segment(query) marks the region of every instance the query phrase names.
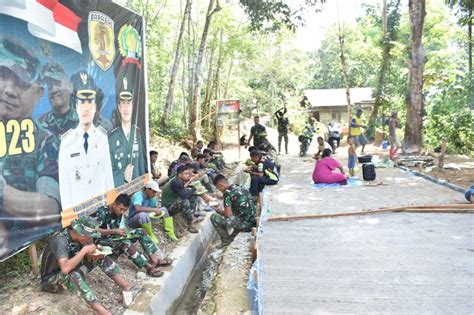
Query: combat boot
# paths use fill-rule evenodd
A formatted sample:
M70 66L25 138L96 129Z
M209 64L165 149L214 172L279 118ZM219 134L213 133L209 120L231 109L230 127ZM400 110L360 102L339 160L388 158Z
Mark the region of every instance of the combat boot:
M154 244L158 244L160 242L154 234L152 226L152 223L145 223L140 226L147 232L147 233L150 239Z
M170 216L170 217L163 218L163 221L164 229L169 239L173 241L178 241L178 239L175 234L174 229L174 224L173 217Z

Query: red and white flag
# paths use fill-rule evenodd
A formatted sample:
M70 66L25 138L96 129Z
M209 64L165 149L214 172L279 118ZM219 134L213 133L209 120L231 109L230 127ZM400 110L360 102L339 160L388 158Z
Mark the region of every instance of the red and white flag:
M75 13L65 6L58 2L58 0L0 0L0 13L14 17L28 22L28 29L32 35L55 43L67 47L76 51L82 54L82 49L80 40L77 31L78 26L81 20Z

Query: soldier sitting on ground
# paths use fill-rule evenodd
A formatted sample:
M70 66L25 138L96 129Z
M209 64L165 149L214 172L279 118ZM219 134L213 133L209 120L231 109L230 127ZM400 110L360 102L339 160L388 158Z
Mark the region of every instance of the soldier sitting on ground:
M93 219L89 217L82 217L73 221L70 227L54 235L50 240L42 255L41 272L41 286L44 291L55 293L59 292L64 284L71 292L80 294L85 301L99 314L111 314L103 305L99 303L93 291L86 281L84 274L85 271L89 272L97 266L118 285L120 286L123 292L124 304L126 306L130 305L134 297L140 289L129 283L119 274L121 269L111 258L102 254L95 255L96 249L102 249L94 244L92 240L100 238L101 234L96 230L98 223Z
M140 228L136 229L125 229L125 223L123 228L120 226L124 219L124 214L128 209L130 205L130 198L125 194L120 194L110 206L99 208L94 215L99 224L98 230L102 236L100 243L102 245L110 246L116 255L120 255L126 253L129 259L139 268L145 268L149 276L156 277L163 276L163 272L155 266L167 266L172 263L172 259L167 259L164 253L157 247L144 230ZM138 250L134 242L138 240L146 256Z
M221 239L221 244L217 247L221 248L229 245L237 234L241 231L250 231L251 228L256 226L256 221L255 217L256 213L256 209L252 199L250 198L248 190L236 185L231 185L223 175L219 173L214 180L214 184L218 190L224 194L224 202L222 210L216 210L217 213L211 214L211 222ZM233 232L229 236L228 229L233 227Z

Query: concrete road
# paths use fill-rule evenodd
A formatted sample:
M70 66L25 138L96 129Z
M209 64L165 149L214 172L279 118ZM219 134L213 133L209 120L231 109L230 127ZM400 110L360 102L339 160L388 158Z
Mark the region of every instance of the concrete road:
M259 243L259 259L262 265L259 280L264 314L360 313L409 313L474 314L474 214L426 214L388 213L376 215L343 217L328 219L308 219L300 221L263 222L263 234ZM295 149L292 156L282 155L282 176L280 184L269 189L268 199L271 211L267 216L319 213L348 212L383 207L442 203L463 202L462 194L395 169L377 169L377 182L384 182L384 186L371 187L367 186L315 189L310 182L314 164L312 160L299 158ZM341 149L338 158L345 164L346 149Z

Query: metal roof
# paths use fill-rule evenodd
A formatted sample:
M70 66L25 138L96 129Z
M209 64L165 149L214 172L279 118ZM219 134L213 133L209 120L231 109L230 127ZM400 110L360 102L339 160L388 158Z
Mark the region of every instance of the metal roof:
M311 107L328 107L347 106L346 93L346 89L313 89L309 90L304 90L304 95L306 95L311 103ZM372 88L351 88L350 91L351 105L359 104L360 103L373 104L374 100L372 96Z

